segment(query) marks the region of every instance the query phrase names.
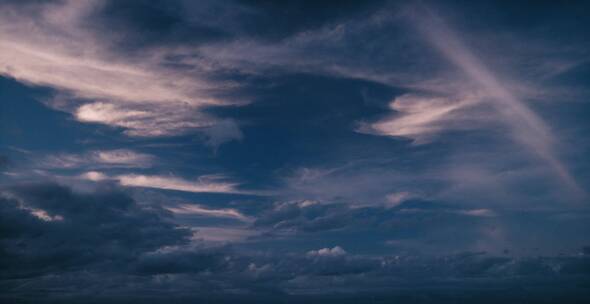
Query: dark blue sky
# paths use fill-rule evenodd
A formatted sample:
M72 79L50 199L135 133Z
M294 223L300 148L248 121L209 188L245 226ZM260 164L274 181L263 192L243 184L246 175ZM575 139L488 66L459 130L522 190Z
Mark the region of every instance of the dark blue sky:
M590 296L590 186L590 45L588 3L544 1L338 1L154 1L1 1L0 11L0 300L11 302L67 301L156 302L172 299L187 303L208 298L215 302L340 302L393 301L427 303L535 300L566 302L582 301Z

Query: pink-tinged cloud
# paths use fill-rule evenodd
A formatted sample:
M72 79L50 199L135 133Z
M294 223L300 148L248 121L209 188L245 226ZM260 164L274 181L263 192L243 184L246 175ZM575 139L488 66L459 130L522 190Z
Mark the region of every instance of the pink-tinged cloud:
M110 176L101 172L93 171L89 171L79 176L80 178L96 182L110 180L115 181L122 186L129 187L135 187L148 188L179 191L197 193L247 193L235 188L239 185L236 183L222 181L219 176L202 176L195 180L189 180L172 176L153 175L131 174L126 174Z
M527 106L511 88L503 83L501 79L496 75L463 43L457 34L450 29L445 22L432 11L424 8L417 8L412 15L410 19L426 40L444 56L447 60L458 68L470 81L477 91L484 95L483 101L489 103L506 123L511 127L514 139L526 147L552 168L562 182L576 195L584 195L583 192L562 162L558 159L556 151L558 147L558 143L547 124Z
M145 53L140 61L115 51L109 36L96 32L93 26L88 23L93 13L100 10L105 3L99 0L77 1L72 0L31 4L24 9L18 6L7 4L0 8L0 75L32 85L56 88L59 96L45 102L51 107L71 113L81 122L96 123L121 128L129 136L166 136L182 134L201 127L215 126L216 118L203 113L203 107L234 103L213 97L210 92L228 84L212 84L198 67L189 71L167 68L163 63L166 57L187 51L182 49L162 47Z
M235 209L230 208L222 209L213 209L207 208L197 204L179 204L179 205L168 207L164 207L168 210L176 214L183 215L193 215L209 217L230 218L245 222L250 222L254 219L245 215Z

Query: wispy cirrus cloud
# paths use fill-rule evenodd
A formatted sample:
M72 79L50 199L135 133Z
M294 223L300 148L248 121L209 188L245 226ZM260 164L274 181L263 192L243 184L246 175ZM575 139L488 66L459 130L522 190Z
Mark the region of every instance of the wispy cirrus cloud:
M469 129L481 126L481 116L476 115L473 108L477 106L480 101L479 98L469 96L461 98L450 98L438 96L431 96L412 94L406 94L395 98L389 105L391 109L397 113L390 117L371 123L363 123L358 129L359 132L372 134L409 138L413 139L415 144L421 144L431 141L435 136L444 131L455 129Z
M61 169L68 169L116 167L128 167L141 168L150 167L157 158L152 155L135 151L128 149L115 149L113 150L96 150L78 154L68 153L60 153L46 156L41 158L39 165L44 168Z
M110 176L104 173L95 171L90 171L80 175L81 178L93 181L100 181L111 180L115 181L122 186L129 187L137 187L179 191L197 193L245 193L237 188L238 183L228 182L224 181L222 176L216 175L208 175L199 177L197 180L189 180L173 176L133 174L123 174Z
M178 204L178 205L166 207L164 208L176 214L181 215L193 215L209 217L225 218L229 218L234 219L245 222L252 222L254 219L242 213L237 210L232 208L216 209L207 208L203 206L196 204Z
M216 118L203 113L203 107L217 105L234 103L216 98L210 93L217 88L232 86L228 83L212 83L198 66L194 65L189 69L176 69L166 62L170 56L182 56L183 50L164 46L158 49L145 50L138 61L116 47L115 35L106 35L100 32L92 21L97 21L96 15L108 4L104 1L93 0L84 2L72 1L16 4L11 2L0 5L0 34L4 38L0 42L0 75L11 77L28 84L56 88L59 94L55 99L46 101L50 106L73 114L76 119L82 122L96 123L121 128L129 136L168 136L182 134L203 127L215 125Z
M430 44L434 47L451 63L457 67L484 96L481 102L486 102L494 108L497 115L511 127L513 137L552 168L564 184L579 195L582 195L583 191L578 185L565 166L559 159L556 152L558 142L545 121L532 111L511 87L503 83L500 77L484 64L464 43L454 31L438 16L431 10L424 8L419 8L409 17Z

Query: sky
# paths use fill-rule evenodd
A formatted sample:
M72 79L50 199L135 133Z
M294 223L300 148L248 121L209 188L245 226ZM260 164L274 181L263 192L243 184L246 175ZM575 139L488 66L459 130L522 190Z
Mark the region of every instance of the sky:
M387 303L528 302L555 303L582 302L590 299L590 59L589 6L585 1L228 1L0 0L0 303L191 303L205 301L212 303Z

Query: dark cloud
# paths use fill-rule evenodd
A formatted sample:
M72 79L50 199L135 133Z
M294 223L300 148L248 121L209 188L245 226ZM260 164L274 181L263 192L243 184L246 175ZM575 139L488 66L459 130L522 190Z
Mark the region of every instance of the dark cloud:
M6 279L19 277L36 276L54 272L62 272L78 269L91 269L105 271L115 269L125 269L129 264L143 254L167 246L180 245L186 243L189 231L177 227L165 219L165 212L154 207L142 207L126 194L115 190L110 190L93 193L76 193L65 187L53 184L35 184L3 189L0 204L0 233L2 249L2 277Z
M208 18L201 18L207 14L215 13L216 9L215 5L204 2L198 10L186 10L183 1L107 1L103 4L99 5L87 24L95 30L113 41L113 46L128 51L141 51L145 48L157 47L162 45L175 46L181 46L196 45L214 42L231 36L222 27L218 27L214 24L207 24Z
M339 1L338 5L314 1L304 0L292 1L288 3L279 3L272 1L261 1L243 0L238 2L253 10L252 15L247 19L243 19L243 27L248 34L270 41L283 39L292 35L302 32L314 30L324 26L335 25L349 18L367 16L372 12L380 7L385 1Z
M405 237L415 237L422 233L432 232L450 224L459 226L464 225L474 226L479 218L470 215L468 211L449 204L416 199L411 199L394 208L387 208L379 205L373 206L357 207L346 204L311 201L295 201L276 203L274 207L262 213L254 225L258 227L270 227L276 231L317 232L330 230L367 228L391 230L393 234Z
M167 253L149 253L141 256L137 263L135 271L139 274L145 275L162 274L195 273L206 271L218 272L224 270L228 267L225 252L213 249L205 249L201 250L195 249L186 251L175 251Z
M5 170L8 166L9 165L9 161L7 157L3 155L0 155L0 171L1 171Z

